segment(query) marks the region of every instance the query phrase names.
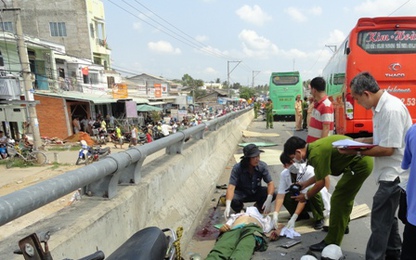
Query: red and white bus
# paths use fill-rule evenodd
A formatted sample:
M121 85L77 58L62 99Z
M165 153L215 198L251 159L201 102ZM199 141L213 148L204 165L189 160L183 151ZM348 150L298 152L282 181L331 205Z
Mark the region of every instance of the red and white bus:
M359 72L368 71L375 77L381 89L385 90L401 99L408 109L414 122L416 121L416 17L378 17L376 18L360 18L344 42L340 46L331 58L323 71L323 76L327 82L327 93L334 105L336 133L354 136L372 136L372 110L366 110L352 99L349 83Z

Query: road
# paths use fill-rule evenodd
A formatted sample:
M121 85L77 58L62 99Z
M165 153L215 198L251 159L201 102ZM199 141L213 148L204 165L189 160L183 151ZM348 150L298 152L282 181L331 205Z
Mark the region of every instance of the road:
M248 137L243 137L242 143L251 142L268 142L277 143L277 146L268 147L264 147L265 153L261 153L261 158L267 158L269 169L276 186L278 185L278 177L282 169L279 158L284 142L291 136L295 135L306 139L307 131L294 131L294 122L274 122L274 129L265 129L265 122L260 119L253 121L250 125L247 130L264 134L276 133L280 135L279 137L271 137L263 136L246 138ZM296 229L301 233L301 243L288 249L283 248L280 246L289 240L286 238L282 238L277 241L269 243L268 249L264 252L255 252L252 259L256 260L275 259L300 259L302 255L306 254L312 244L318 243L324 239L326 233L322 231L316 231L308 227L312 225L312 221L308 221L297 225ZM203 220L184 254L185 260L194 254L198 254L204 258L215 243L215 239L218 234L217 230L211 228L212 224L224 223L223 212L225 207L220 207L214 210L219 196L226 191L218 188L210 204L206 206L206 214L207 218ZM350 233L345 235L341 246L344 254L347 259L365 259L365 251L367 242L370 235L370 214L365 216L351 221L349 226L350 228ZM372 198L377 188L373 177L370 175L363 185L355 200L355 205L366 204L371 210ZM236 158L231 158L221 178L218 182L219 185L227 183L230 174L231 168L236 162ZM340 177L331 177L331 185L330 192L332 192ZM242 154L241 147L236 147L235 154ZM274 158L269 158L266 153L272 153ZM314 252L319 260L320 258L320 252ZM400 224L401 234L404 226Z
M195 253L205 257L213 246L218 232L212 225L224 222L223 213L225 207L218 207L215 211L214 209L221 194L226 193L220 186L227 183L231 169L238 159L242 151L241 147L235 146L235 152L236 156L230 159L221 177L217 183L219 187L208 203L204 208L206 218L201 221L192 241L187 248L182 248L182 255L186 260ZM57 153L58 159L61 164L58 168L51 164L43 167L18 168L6 169L4 165L0 165L0 196L4 195L79 167L74 165L78 151L63 151ZM278 145L263 148L266 152L261 155L262 159L267 159L271 175L276 185L278 184L278 177L282 169L279 159L283 144L290 136L295 135L305 138L307 133L303 131L294 131L294 122L274 122L274 129L265 130L265 122L260 119L252 121L247 130L253 133L261 133L256 137L243 136L242 143L253 142L269 142L274 143ZM253 257L254 260L267 259L298 259L307 252L310 245L321 241L325 236L325 232L312 230L302 233L302 243L289 249L279 247L288 240L284 237L275 242L270 242L267 252L256 252ZM350 222L350 234L345 235L342 245L342 250L348 259L365 259L364 255L365 249L370 233L370 217L366 216ZM66 206L71 195L71 193L37 210L0 227L0 240L13 233L59 210ZM366 204L371 208L372 198L377 187L371 175L366 181L355 199L355 205ZM146 158L145 164L164 153L163 150ZM55 152L51 151L46 153L51 163L55 160ZM331 177L331 192L338 181L338 177ZM112 148L112 154L122 150ZM304 223L298 227L310 225L311 223ZM280 135L276 137L267 136L271 134ZM404 226L400 225L401 233Z

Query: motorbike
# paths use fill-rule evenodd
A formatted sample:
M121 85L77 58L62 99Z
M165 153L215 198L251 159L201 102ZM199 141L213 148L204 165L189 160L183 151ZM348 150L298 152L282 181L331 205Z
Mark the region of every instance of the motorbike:
M102 131L99 129L92 129L93 135L94 136L97 143L100 144L104 144L104 146L107 142L108 135L107 132L103 131Z
M106 259L104 252L99 250L94 253L79 259L82 260L107 260L126 259L124 260L135 259L162 260L172 260L180 256L180 252L175 245L175 242L179 242L176 233L170 228L160 229L157 227L147 227L135 233L117 249L110 255ZM14 254L24 255L23 256L25 260L53 260L52 256L47 243L51 235L49 231L45 232L34 233L20 240L18 244L20 249L15 250ZM67 258L64 260L72 260Z
M97 161L103 157L107 156L111 153L111 149L108 147L102 148L99 146L90 147L85 143L87 142L82 143L83 139L82 142L81 140L82 146L78 153L78 157L76 162L76 166L83 163L88 164Z
M110 154L111 152L111 151L110 147L107 147L103 148L99 146L94 146L90 151L92 155L92 161L100 161L98 160Z
M159 130L156 124L152 129L153 135L153 140L156 140L161 138L164 137L163 133L160 131Z
M88 146L82 146L78 153L78 159L77 157L76 165L81 165L79 164L85 163L86 165L89 164L92 158L92 154Z
M124 144L125 143L124 136L121 136L122 142L121 144L119 140L120 139L116 136L116 132L114 131L110 133L109 134L112 144L113 142L116 145Z

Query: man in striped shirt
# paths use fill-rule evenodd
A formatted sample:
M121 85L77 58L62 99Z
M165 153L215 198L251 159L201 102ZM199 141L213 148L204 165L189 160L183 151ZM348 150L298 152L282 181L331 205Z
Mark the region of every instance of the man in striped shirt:
M329 136L333 134L334 126L334 111L332 103L328 98L325 90L326 88L326 84L325 80L321 77L316 77L310 81L310 92L314 99L314 109L313 109L309 127L308 130L307 143L310 143L319 139L325 137Z

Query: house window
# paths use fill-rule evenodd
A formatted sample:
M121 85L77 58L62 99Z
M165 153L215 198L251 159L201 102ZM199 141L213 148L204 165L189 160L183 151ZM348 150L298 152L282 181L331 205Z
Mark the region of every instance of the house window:
M99 77L98 73L92 73L90 72L89 74L90 84L99 84Z
M68 36L67 35L65 22L50 22L50 26L51 36L56 37Z
M0 28L2 31L13 32L14 32L13 27L13 26L12 22L0 22Z

